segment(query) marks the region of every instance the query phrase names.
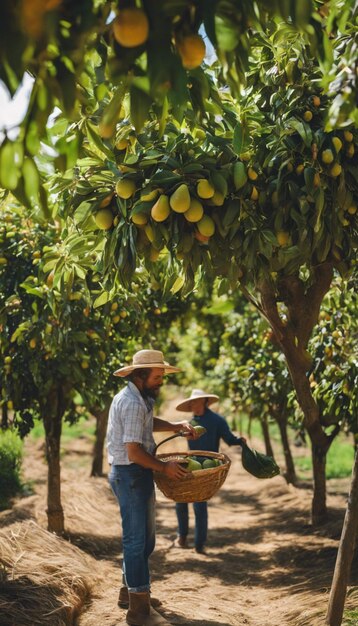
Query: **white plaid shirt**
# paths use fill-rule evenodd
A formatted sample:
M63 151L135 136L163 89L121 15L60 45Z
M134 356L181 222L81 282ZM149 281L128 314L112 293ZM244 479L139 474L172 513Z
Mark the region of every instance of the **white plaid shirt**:
M153 413L154 399L144 399L134 383L128 381L128 385L115 396L110 407L107 431L107 438L108 460L109 464L118 465L129 465L130 463L127 452L126 443L135 442L142 444L143 448L150 454L154 454L155 442L153 436Z

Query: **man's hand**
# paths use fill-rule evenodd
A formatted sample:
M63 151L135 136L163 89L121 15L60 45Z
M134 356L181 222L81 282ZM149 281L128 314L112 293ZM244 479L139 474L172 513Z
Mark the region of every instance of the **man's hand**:
M182 432L184 436L188 438L189 439L196 439L200 436L192 425L187 421L176 422L177 428L177 432Z
M163 472L170 478L177 479L177 480L184 477L188 472L187 471L183 466L176 462L168 461L169 462L164 462Z

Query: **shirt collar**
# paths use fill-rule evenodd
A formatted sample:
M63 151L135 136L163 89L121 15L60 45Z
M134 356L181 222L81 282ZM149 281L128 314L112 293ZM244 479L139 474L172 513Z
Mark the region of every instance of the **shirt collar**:
M153 398L148 397L144 398L135 384L131 381L128 382L128 387L131 393L135 395L140 398L145 405L148 411L152 410L154 406L155 402L155 399Z

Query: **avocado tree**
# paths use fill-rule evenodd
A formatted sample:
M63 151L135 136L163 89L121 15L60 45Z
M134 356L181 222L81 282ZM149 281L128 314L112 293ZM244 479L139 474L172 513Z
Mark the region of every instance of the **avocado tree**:
M76 396L80 396L85 407L96 407L103 410L108 399L109 388L115 389L113 377L109 375L126 356L131 353L134 345L133 332L138 325L140 307L132 304L124 293L118 293L114 302L104 306L101 310L91 308L90 291L96 293L96 285L88 279L89 289L84 289L83 282L76 281L76 264L72 266L73 274L65 277L65 294L59 290L51 270L52 261L42 262L44 250L48 253L59 245L59 232L47 225L37 225L24 215L23 208L10 201L4 204L1 210L3 225L1 229L1 266L0 271L1 293L1 366L0 370L1 404L14 412L14 423L23 437L32 429L35 417L43 420L46 440L46 455L48 466L48 489L47 504L48 526L50 530L60 533L64 531L64 517L61 502L60 467L60 439L63 418L73 423L78 417Z
M203 114L202 99L206 97L208 68L200 69L205 56L218 59L221 77L236 97L246 80L253 34L276 22L287 24L292 31L303 34L324 66L326 78L325 88L330 87L335 96L332 118L348 119L356 109L354 94L356 77L346 69L353 66L354 49L346 48L341 69L332 63L333 38L339 26L344 33L354 1L332 0L329 4L308 0L302 2L258 0L254 6L250 0L214 0L207 2L196 0L160 0L156 2L127 0L84 0L74 3L69 0L3 0L0 30L0 79L12 97L25 77L30 77L30 94L24 117L18 129L5 128L0 153L2 186L13 191L22 203L32 209L40 207L44 213L48 213L47 194L41 185L42 171L38 166L38 155L42 141L50 143L56 151L47 151L48 160L53 156L57 167L68 168L76 159L81 142L77 121L96 115L101 136L108 139L115 134L115 125L122 115L122 101L129 94L131 119L137 131L144 125L151 106L159 119L165 119L168 110L181 122L188 101L192 101L195 112ZM48 122L55 109L62 112L65 119L74 124L64 137L64 128L53 133ZM90 89L93 79L96 83L95 93Z
M338 428L326 432L309 380L312 358L307 349L325 294L329 291L336 269L344 278L349 272L355 253L357 229L357 133L348 119L340 130L327 130L327 114L333 99L321 90L322 69L312 57L304 39L291 28L272 25L271 30L252 37L252 55L246 93L238 105L226 90L220 90L214 76L206 82L209 97L204 102L205 117L200 128L192 106L188 108L181 125L172 117L165 126L153 117L142 132L137 133L127 116L118 124L113 138L102 141L91 125L83 125L82 160L77 164L75 175L57 183L61 196L62 213L70 216L84 235L88 226L91 232L104 233L99 265L107 290L117 283L130 284L135 268L141 260L151 272L159 258L168 261L166 289L192 290L198 277L222 277L221 291L240 288L270 324L274 339L285 356L295 391L304 415L304 423L312 442L315 488L313 502L313 517L316 522L325 516L325 457ZM124 116L131 102L124 101ZM75 235L71 244L78 245Z

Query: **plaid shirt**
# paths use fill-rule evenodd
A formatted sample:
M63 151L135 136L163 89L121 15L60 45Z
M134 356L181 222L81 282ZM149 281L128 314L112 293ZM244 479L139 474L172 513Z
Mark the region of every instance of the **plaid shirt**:
M150 454L154 454L155 442L153 436L153 413L154 399L149 398L144 399L137 387L130 381L127 386L118 393L113 400L109 412L107 435L108 463L115 465L129 465L130 463L127 452L126 443L134 442L142 444L143 448Z

